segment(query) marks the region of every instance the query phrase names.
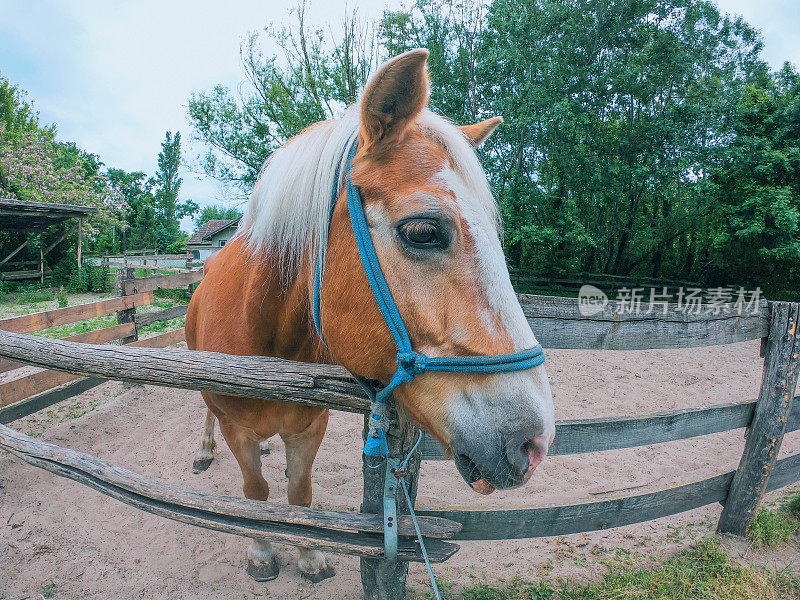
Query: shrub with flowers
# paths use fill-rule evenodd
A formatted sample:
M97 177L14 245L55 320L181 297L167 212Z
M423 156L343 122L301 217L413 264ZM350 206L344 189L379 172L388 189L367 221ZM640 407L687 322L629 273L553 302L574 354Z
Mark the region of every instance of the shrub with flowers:
M123 215L126 207L123 197L117 189L111 185L106 174L101 172L91 176L84 167L82 159L77 158L71 166L60 166L59 146L53 140L49 131L41 130L6 132L4 126L0 123L0 196L47 203L57 203L96 207L98 211L87 220L84 226L84 234L90 240L94 240L102 227L124 227Z

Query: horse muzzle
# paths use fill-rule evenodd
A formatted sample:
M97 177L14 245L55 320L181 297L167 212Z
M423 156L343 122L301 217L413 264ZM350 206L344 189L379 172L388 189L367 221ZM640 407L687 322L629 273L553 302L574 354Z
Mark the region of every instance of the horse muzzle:
M547 455L548 449L553 439L553 434L544 432L528 437L520 432L516 432L507 436L498 436L495 443L487 443L486 439L482 443L470 444L471 448L466 448L460 439L453 440L452 447L456 466L464 479L477 493L488 494L498 489L506 489L521 486L529 480L534 471Z
M500 374L476 381L476 385L455 390L448 403L451 416L448 423L449 443L455 459L456 466L464 480L477 492L487 494L495 490L517 487L526 483L546 456L555 434L555 420L552 394L543 365L526 371Z

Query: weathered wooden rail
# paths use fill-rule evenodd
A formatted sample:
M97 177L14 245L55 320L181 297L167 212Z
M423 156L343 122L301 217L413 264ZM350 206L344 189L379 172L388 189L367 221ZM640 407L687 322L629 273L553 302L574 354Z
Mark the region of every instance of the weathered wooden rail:
M283 506L256 501L202 493L163 483L142 476L87 454L67 449L26 436L0 424L0 446L32 464L56 474L79 482L131 506L174 520L206 528L251 538L275 541L303 547L314 547L339 553L378 557L383 553L383 521L380 515ZM446 561L459 547L440 539L450 537L461 528L458 523L435 517L422 517L419 521L431 559L435 562ZM398 519L398 533L401 538L398 558L405 561L422 561L410 517L404 516Z
M184 337L182 329L168 332L138 341L138 328L160 321L166 321L186 313L185 305L137 314L137 309L152 304L154 300L152 290L74 306L56 309L0 320L0 329L11 332L26 333L40 331L51 327L79 322L113 313L117 315L117 325L93 330L66 337L65 341L95 344L104 344L115 341L145 347L159 348L182 341ZM8 419L27 410L38 410L69 397L71 392L81 393L89 388L86 381L79 382L80 375L66 373L63 369L37 372L0 384L0 419ZM25 366L22 362L0 358L0 374ZM119 291L123 294L122 285L126 276L132 276L131 270L119 273L117 285ZM186 274L180 284L197 279L195 274ZM11 407L7 413L2 413L3 407ZM99 385L103 380L96 379L94 385Z
M696 482L595 501L490 510L419 507L419 514L427 517L424 534L436 560L446 560L457 548L450 540L488 540L560 535L619 526L649 520L719 502L725 506L719 529L744 534L764 493L800 480L800 453L777 460L783 434L800 429L800 402L794 402L800 359L797 325L800 315L799 304L761 302L746 314L731 310L691 313L669 304L646 314L624 313L611 304L589 317L581 314L577 299L519 296L525 314L544 348L637 350L659 348L685 348L762 339L765 368L759 400L742 400L718 405L632 417L583 419L558 422L551 455L606 451L666 442L748 427L746 450L738 469ZM365 559L367 578L391 578L393 583L372 597L400 598L404 592L404 572L391 569L382 560L381 522L370 512L377 512L376 494L382 494L383 479L365 471L365 496L361 515L296 508L287 513L271 505L191 492L144 478L94 458L53 446L1 427L0 445L38 466L79 481L130 504L173 519L248 537L269 539L360 555ZM17 321L10 331L0 331L0 365L24 363L64 371L80 378L59 389L80 389L109 379L302 403L359 413L367 413L369 404L358 386L341 367L293 362L275 358L231 356L210 352L80 343L75 340L48 340L26 335L25 321ZM0 408L0 422L7 423L59 399L58 389ZM148 313L134 315L126 300L120 306L121 325L151 323ZM421 451L421 459L444 459L444 452L435 440L426 439ZM146 299L152 284L121 282L117 289ZM404 537L403 560L419 560L415 543ZM407 445L408 435L390 440L398 454ZM176 306L163 312L166 319L183 314ZM51 318L31 317L29 323L50 322ZM409 534L408 521L402 520L401 534ZM174 275L152 277L162 282ZM180 330L171 339L180 340Z

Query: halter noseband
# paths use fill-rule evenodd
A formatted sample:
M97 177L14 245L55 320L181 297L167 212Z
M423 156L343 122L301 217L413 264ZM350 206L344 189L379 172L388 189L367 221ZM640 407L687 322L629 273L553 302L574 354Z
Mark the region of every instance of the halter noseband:
M397 349L397 370L388 384L377 392L360 380L371 399L371 411L368 434L363 451L366 456L381 457L389 456L386 432L389 426L388 401L393 391L403 383L412 381L417 375L427 371L458 373L496 373L518 371L538 366L545 362L545 356L541 345L514 353L488 356L430 357L413 350L408 333L383 273L370 235L359 188L352 183L351 176L352 162L357 149L357 143L353 142L345 167L346 189L350 218L362 264L375 299ZM320 297L323 265L321 259L316 264L312 305L314 322L317 332L323 340L320 312ZM338 198L338 172L335 178L331 209L331 215Z

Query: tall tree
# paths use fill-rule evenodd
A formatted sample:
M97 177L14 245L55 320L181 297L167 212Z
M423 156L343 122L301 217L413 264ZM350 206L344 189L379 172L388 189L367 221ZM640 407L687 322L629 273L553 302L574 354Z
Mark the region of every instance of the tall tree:
M154 181L158 187L155 193L156 219L157 228L156 233L158 248L163 251L182 239L179 222L182 217L194 214L198 209L197 204L190 200L179 202L178 198L182 181L179 175L181 157L180 132L176 132L174 136L167 130L158 159L158 170Z
M712 207L707 178L722 145L732 134L725 110L744 79L764 66L758 59L760 44L754 31L743 21L722 16L712 3L701 0L584 0L572 3L525 0L495 0L490 9L481 54L480 77L484 84L484 104L509 122L489 144L494 159L489 166L511 234L508 243L510 257L516 263L550 272L583 270L661 276L685 274L685 252L688 236L702 228Z
M156 201L153 192L154 181L141 172L133 172L129 173L120 169L109 169L109 179L125 200L127 207L125 214L125 223L120 232L122 240L121 250L136 249L153 249L157 247Z
M732 112L736 136L726 149L724 159L711 178L716 187L716 208L712 230L710 258L717 278L764 286L790 297L800 274L800 75L787 63L777 74L747 83L737 105Z

